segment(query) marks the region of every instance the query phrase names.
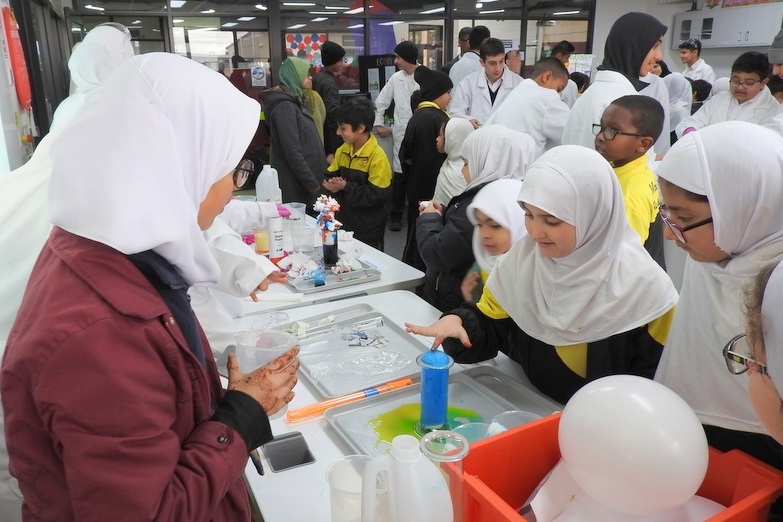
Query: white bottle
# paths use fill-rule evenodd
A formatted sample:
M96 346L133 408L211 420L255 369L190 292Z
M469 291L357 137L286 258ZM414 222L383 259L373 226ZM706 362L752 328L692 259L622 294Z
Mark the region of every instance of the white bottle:
M409 435L399 435L393 439L390 455L375 458L366 465L363 472L362 489L362 522L370 522L380 519L392 522L411 522L416 521L439 522L452 522L454 518L451 498L446 480L437 466L421 453L418 439ZM386 486L388 500L385 513L378 513L377 474L384 472L383 482Z
M282 204L281 190L279 186L279 180L277 170L266 163L263 167L256 180L256 200L259 202L273 202L278 204Z

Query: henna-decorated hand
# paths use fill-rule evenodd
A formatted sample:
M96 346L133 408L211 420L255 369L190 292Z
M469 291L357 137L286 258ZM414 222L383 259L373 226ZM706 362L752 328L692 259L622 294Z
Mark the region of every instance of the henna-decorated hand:
M258 402L269 416L277 412L292 400L295 394L292 390L298 381L296 374L300 364L297 356L300 349L296 346L279 357L249 373L242 372L235 354L229 354L227 367L228 371L229 390L236 390L248 394Z

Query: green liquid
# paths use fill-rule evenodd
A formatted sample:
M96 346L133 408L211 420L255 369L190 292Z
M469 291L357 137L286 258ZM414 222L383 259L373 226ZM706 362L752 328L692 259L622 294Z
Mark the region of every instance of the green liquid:
M395 436L405 434L420 437L415 431L415 426L420 420L421 407L419 402L404 405L378 416L368 422L378 436L375 444L376 449L381 445L390 445ZM474 410L447 406L447 417L449 425L453 427L470 422L483 422L483 417Z

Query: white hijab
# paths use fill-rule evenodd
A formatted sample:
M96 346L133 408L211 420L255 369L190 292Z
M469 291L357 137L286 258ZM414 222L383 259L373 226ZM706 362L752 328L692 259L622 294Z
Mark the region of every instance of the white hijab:
M715 244L732 256L723 262L697 262L687 258L680 300L655 379L672 389L687 401L703 422L725 428L763 433L761 426L746 397L747 376L729 376L720 350L732 337L745 331L742 300L744 288L762 268L780 259L783 254L783 213L780 209L783 198L783 136L757 125L739 121L730 121L712 125L681 138L658 166L658 176L688 191L708 197L713 220Z
M451 198L463 192L467 183L462 173L464 163L462 155L462 148L466 138L474 129L469 120L462 118L451 118L446 124L444 134L444 147L448 157L441 166L438 176L433 200L443 205L447 205Z
M768 372L779 392L783 389L783 264L778 264L771 274L764 292L761 311L763 316L763 335L766 352L766 361Z
M522 181L509 179L502 179L490 183L484 187L476 194L468 208L467 214L469 219L474 226L473 241L473 250L476 261L482 270L490 272L501 255L491 256L481 245L481 240L476 218L474 211L478 210L510 232L511 246L526 234L524 219L525 214L517 199L522 186Z
M689 81L681 73L672 73L663 78L663 80L669 92L669 107L670 129L674 130L681 121L690 116L690 112L693 94L692 87Z
M98 87L123 63L134 55L134 50L131 43L131 35L127 28L118 23L110 23L97 26L88 32L82 42L75 44L68 62L73 88L71 95L58 106L54 116L51 130L56 131L60 129L70 121L78 112L84 103L87 93Z
M721 77L716 79L712 86L710 97L713 97L718 94L722 92L729 92L730 90L729 77Z
M241 93L223 76L189 59L167 53L150 53L129 59L100 89L95 90L67 132L54 138L51 150L53 166L49 197L52 223L70 232L107 245L125 254L153 250L175 266L188 284L215 284L221 270L209 252L197 220L198 209L213 184L231 172L241 158L257 128L260 109L258 103Z
M576 247L569 255L556 259L543 256L535 241L529 236L523 237L501 258L486 284L501 306L527 334L547 344L563 346L596 341L640 327L661 316L676 304L677 294L668 276L644 249L627 221L621 188L611 167L597 152L581 146L568 145L553 148L537 159L528 172L518 199L542 209L576 228Z
M505 178L523 180L528 169L536 154L536 144L532 137L525 133L519 132L500 125L491 125L477 129L466 138L462 150L462 156L468 160L468 168L470 180L464 190L470 189L478 185Z

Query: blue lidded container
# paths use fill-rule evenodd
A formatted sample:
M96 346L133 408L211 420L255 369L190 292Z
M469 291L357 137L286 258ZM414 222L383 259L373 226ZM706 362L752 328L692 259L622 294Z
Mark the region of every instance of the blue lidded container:
M447 419L448 397L448 385L449 369L454 363L453 359L443 351L429 350L415 359L421 368L421 414L420 421L415 430L421 434L438 429L449 429Z

